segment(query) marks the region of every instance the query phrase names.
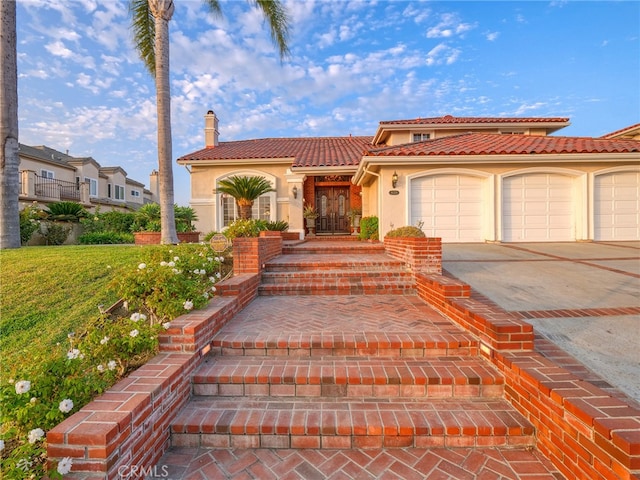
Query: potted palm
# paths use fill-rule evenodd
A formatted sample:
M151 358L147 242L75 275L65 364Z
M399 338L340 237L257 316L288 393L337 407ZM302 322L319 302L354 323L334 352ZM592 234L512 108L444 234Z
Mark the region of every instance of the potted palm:
M315 222L319 215L315 208L311 205L305 204L303 211L303 216L306 220L306 225L309 230L309 234L311 235L315 233Z
M252 207L255 200L266 193L275 191L270 182L263 177L254 176L250 177L244 176L232 176L218 182L218 188L214 190L214 193L221 193L229 195L235 199L238 207L238 212L241 219L251 219L252 215Z

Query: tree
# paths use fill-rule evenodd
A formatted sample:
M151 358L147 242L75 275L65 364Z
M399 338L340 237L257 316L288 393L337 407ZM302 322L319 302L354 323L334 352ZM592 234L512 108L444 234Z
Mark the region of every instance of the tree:
M254 201L262 195L269 192L275 191L270 182L263 177L254 176L250 177L242 176L232 176L228 178L221 180L218 187L214 192L227 194L231 196L235 199L238 206L240 218L245 219L250 219L252 215L252 208Z
M171 120L170 109L169 58L169 35L168 24L174 12L174 0L130 0L130 8L136 48L146 67L155 78L158 126L159 201L161 208L161 243L178 243L175 222L172 161ZM289 53L287 44L289 28L286 11L279 0L250 0L252 4L260 8L269 24L271 37L274 43L278 47L281 59ZM221 15L220 0L203 0L211 13L217 16Z
M19 165L18 142L18 105L17 82L17 46L16 23L16 1L0 1L0 56L1 60L0 81L0 139L2 143L0 155L0 248L17 248L21 246L20 235L19 206Z

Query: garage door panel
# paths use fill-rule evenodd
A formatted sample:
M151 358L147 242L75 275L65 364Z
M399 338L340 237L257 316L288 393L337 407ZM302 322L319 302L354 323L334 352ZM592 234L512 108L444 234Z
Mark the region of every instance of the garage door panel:
M415 225L418 220L424 221L423 230L427 236L440 236L444 242L482 242L482 178L461 175L445 174L416 178L411 181L411 223Z
M508 241L566 241L575 239L573 214L574 208L572 196L572 178L564 175L541 173L537 174L526 174L505 178L503 182L502 208L503 240Z
M476 203L481 196L481 191L478 187L473 189L469 188L469 189L460 190L459 192L458 198L462 201Z
M596 175L594 181L594 240L640 240L640 172L629 171L627 172L613 172L608 174Z
M458 209L456 204L448 203L440 203L435 205L435 214L438 215L454 215L456 214Z

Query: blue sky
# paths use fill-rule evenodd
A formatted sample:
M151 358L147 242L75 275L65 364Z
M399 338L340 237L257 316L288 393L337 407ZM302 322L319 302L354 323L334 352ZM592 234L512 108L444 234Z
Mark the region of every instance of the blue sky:
M220 118L220 141L275 137L374 135L379 121L446 115L467 116L542 116L569 117L572 125L558 133L573 136L598 136L640 122L640 2L551 1L511 2L285 0L291 19L290 58L280 61L260 14L242 0L222 0L223 19L211 18L198 0L175 0L176 10L170 25L173 146L174 159L203 147L204 113L212 108ZM121 165L131 178L148 184L148 174L157 166L154 82L133 50L126 0L18 0L19 127L21 144L49 146L76 156L91 156L104 166ZM176 203L189 204L189 178L185 168L174 165Z

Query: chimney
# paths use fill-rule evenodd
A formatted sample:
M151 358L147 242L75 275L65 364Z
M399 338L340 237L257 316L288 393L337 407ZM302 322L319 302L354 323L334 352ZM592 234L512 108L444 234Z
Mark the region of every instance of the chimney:
M212 110L209 110L205 116L205 147L209 148L212 147L218 146L218 138L219 134L218 129L218 120L215 114Z
M149 184L149 190L152 192L151 199L152 202L159 203L159 173L157 170L153 170L150 175Z

